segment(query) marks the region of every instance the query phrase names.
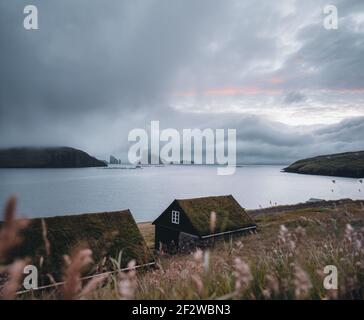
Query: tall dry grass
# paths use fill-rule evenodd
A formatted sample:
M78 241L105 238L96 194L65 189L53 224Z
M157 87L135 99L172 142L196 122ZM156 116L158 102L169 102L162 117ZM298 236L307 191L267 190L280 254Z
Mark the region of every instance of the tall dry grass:
M0 231L0 299L14 299L22 277L22 273L27 263L27 260L19 260L11 261L11 250L22 241L21 237L19 235L20 231L25 228L27 224L27 220L16 220L16 201L15 197L10 198L5 207L3 226Z
M117 259L113 259L115 273L96 277L86 283L82 281L82 272L92 261L92 252L88 249L78 250L65 259L64 282L56 293L48 292L39 297L50 299L180 299L364 299L364 208L359 206L352 207L337 207L331 210L325 210L294 212L285 214L257 217L260 232L242 238L220 243L208 250L197 250L189 254L171 256L163 255L158 258L158 268L146 271L136 271L135 262L131 261L127 272L121 270ZM15 200L11 200L6 207L5 219L6 223L0 233L1 253L2 260L14 243L19 243L19 231L26 226L26 222L15 220ZM11 299L16 297L15 293L21 284L21 271L26 261L16 261L8 265L3 265L3 270L7 271L8 277L2 292L2 298ZM337 290L326 290L323 285L325 275L324 268L328 265L337 266L339 285ZM211 228L214 227L214 215L212 215ZM46 231L44 231L45 245L47 245Z
M319 240L311 240L301 236L304 230L298 228L291 231L283 226L275 242L254 253L240 243L226 243L210 251L202 252L198 251L194 255L174 258L170 261L161 261L161 268L139 277L135 298L142 299L337 299L364 299L364 274L363 229L354 231L349 224L343 235L337 238L330 238ZM335 265L338 269L339 290L326 290L323 285L323 281L326 276L323 272L326 265ZM258 236L249 236L249 241L256 242L261 241ZM208 255L208 263L202 263L202 256Z

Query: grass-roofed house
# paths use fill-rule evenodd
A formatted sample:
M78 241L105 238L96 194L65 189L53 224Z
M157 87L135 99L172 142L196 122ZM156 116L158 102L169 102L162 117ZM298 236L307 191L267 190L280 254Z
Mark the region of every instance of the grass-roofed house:
M232 195L227 196L221 196L179 200L174 200L171 204L153 223L155 226L155 249L169 252L180 251L187 251L197 247L205 247L214 243L216 239L225 239L251 232L255 232L257 226L253 220L234 198Z
M94 263L85 275L99 273L116 268L112 262L112 258L120 263L119 267L124 269L131 260L135 260L138 265L148 265L154 263L154 256L146 244L130 211L126 210L124 211L50 217L42 219L38 218L30 220L30 224L22 232L22 241L20 245L15 248L11 255L12 259L19 257L29 257L33 265L37 266L41 275L50 274L57 280L61 280L62 276L62 271L65 265L64 260L64 255L70 255L75 248L83 247L92 249ZM50 245L50 255L47 254L44 230L46 230L46 237ZM46 228L43 227L42 220L44 220Z

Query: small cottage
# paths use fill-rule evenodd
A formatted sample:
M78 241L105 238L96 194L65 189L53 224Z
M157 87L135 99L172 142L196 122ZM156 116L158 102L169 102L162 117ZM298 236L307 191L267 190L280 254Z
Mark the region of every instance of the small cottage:
M31 219L27 228L25 228L21 235L23 240L19 246L11 253L11 258L14 259L21 257L29 257L31 263L37 267L41 274L40 285L47 284L47 277L43 278L43 275L50 274L58 281L62 279L62 272L65 265L63 256L71 254L75 248L89 248L92 250L94 263L85 275L98 273L112 270L116 267L112 263L110 258L117 260L120 268L125 268L130 260L135 260L138 265L144 265L149 264L155 260L153 254L149 249L130 211L125 210L123 211L84 214L78 215L58 216L52 217ZM47 253L44 237L44 232L51 248ZM43 227L43 219L46 230Z
M216 239L226 239L251 232L255 232L257 226L249 215L239 204L232 195L227 196L221 196L179 200L174 200L171 204L153 223L155 226L155 246L156 250L161 250L173 253L176 251L189 251L196 247L204 247L212 245Z

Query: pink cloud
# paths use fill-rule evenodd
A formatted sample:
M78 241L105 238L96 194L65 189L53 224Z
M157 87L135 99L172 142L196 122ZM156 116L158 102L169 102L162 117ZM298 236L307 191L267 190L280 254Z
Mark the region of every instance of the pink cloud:
M280 77L273 77L269 79L266 81L273 84L280 84L284 82L284 79Z
M218 88L208 89L201 92L200 93L194 90L186 91L178 95L187 97L191 97L195 96L199 94L206 96L223 96L246 95L251 95L268 94L270 95L279 94L283 92L281 89L275 89L263 88L255 86L247 86L245 87L230 87Z

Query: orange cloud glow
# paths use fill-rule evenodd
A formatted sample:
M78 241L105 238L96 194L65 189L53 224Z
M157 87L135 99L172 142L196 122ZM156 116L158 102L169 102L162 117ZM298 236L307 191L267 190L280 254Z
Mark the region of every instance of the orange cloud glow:
M287 90L275 88L264 88L256 86L247 86L243 87L233 87L215 88L203 90L204 91L191 90L176 94L177 96L188 97L194 97L199 95L204 96L227 96L244 95L248 96L255 95L275 95L284 93ZM353 94L364 94L364 88L349 88L329 89L331 88L321 89L307 88L304 90L308 90L312 92L330 93ZM275 79L275 78L268 81L275 81L276 84L281 83L282 79Z
M278 89L270 89L253 86L249 86L245 87L232 87L218 88L208 89L199 93L196 91L192 90L181 93L180 96L191 97L201 94L207 96L222 96L245 95L251 95L268 94L272 95L273 94L279 94L283 92L282 90Z
M284 82L283 78L279 77L273 77L269 79L266 81L273 84L280 84Z

